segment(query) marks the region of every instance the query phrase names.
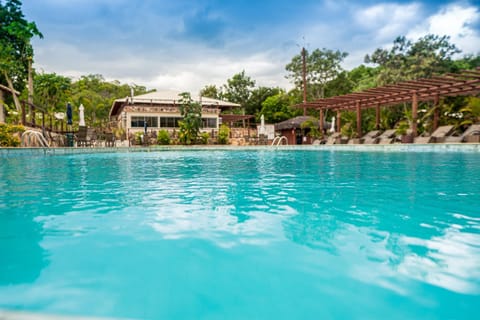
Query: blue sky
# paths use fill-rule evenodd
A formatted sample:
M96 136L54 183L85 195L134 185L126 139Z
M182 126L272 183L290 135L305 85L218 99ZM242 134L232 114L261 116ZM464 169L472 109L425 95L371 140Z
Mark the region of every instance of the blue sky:
M364 56L379 47L388 47L398 35L404 35L414 40L428 33L451 36L452 41L465 53L480 53L480 4L478 0L441 1L361 1L327 0L167 0L23 0L23 10L27 18L36 22L45 39L34 39L35 66L38 71L50 72L75 77L88 74L101 74L108 80L119 80L123 83L134 83L157 89L187 90L196 93L207 84L221 85L242 69L260 85L277 86L288 89L292 86L285 77L285 66L304 44L310 50L318 48L338 49L350 53L343 65L348 70L362 63Z

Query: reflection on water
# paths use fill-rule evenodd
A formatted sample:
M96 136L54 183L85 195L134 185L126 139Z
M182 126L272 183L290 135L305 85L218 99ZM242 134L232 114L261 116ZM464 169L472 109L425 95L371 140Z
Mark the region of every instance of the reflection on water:
M48 265L48 258L46 252L39 246L42 239L42 227L33 220L35 216L35 205L41 195L37 190L30 189L30 182L36 180L35 165L32 161L25 161L25 159L7 158L2 160L0 171L0 286L7 286L35 282L42 269Z
M391 315L400 301L406 306L397 317L463 318L450 312L449 301L462 302L462 310L467 314L476 308L472 302L480 296L480 166L476 154L335 152L293 151L213 151L107 154L43 157L32 159L6 158L0 170L0 306L79 314L89 309L91 315L151 318L169 318L180 313L180 318L193 318L199 314L217 318L223 311L231 314L294 318L316 314L321 318L369 318L373 314ZM351 301L352 308L344 308L344 301ZM93 306L96 301L105 301L102 306Z

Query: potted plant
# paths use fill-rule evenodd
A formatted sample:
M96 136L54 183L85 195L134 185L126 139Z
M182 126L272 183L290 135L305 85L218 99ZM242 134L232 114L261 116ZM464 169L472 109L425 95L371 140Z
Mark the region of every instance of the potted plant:
M347 143L347 142L353 144L360 144L360 139L357 134L357 133L351 123L346 123L346 124L342 126L341 130L342 138L342 144Z
M408 130L410 127L409 123L406 121L400 121L396 130L396 134L400 136L402 144L403 143L413 143L413 136L412 134L408 132Z

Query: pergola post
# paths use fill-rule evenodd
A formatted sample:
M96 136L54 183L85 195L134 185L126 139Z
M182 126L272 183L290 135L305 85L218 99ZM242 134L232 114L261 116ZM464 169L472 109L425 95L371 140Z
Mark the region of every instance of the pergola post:
M360 103L357 99L356 104L356 109L357 117L356 115L357 125L357 138L361 138L362 134L361 121L361 112Z
M434 111L433 124L433 128L432 132L436 130L438 128L439 116L439 107L438 109L439 101L439 97L437 94L434 98Z
M380 129L380 106L378 103L375 107L376 115L376 123L375 127L377 131L378 130Z
M320 132L323 136L324 130L324 114L323 109L318 110L320 111L320 115L319 122L320 120L319 126Z
M341 114L340 110L337 110L336 127L336 132L340 132L341 130Z
M414 92L412 96L412 126L411 126L413 138L417 136L417 119L418 101L418 97L416 92Z

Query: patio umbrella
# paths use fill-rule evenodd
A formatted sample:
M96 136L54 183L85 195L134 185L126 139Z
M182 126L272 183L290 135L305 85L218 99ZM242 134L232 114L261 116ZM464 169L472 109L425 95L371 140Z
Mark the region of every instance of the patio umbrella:
M79 108L79 126L85 126L84 111L84 107L82 103Z
M66 110L67 118L67 123L68 125L72 125L73 123L72 118L73 116L72 111L72 107L70 103L67 103L67 112Z
M265 125L264 116L262 113L260 120L261 118L261 124L259 130L260 128L260 134L264 134L265 132Z
M335 131L335 116L333 116L332 119L330 131L332 133L336 132Z

